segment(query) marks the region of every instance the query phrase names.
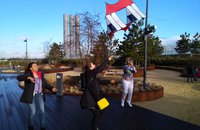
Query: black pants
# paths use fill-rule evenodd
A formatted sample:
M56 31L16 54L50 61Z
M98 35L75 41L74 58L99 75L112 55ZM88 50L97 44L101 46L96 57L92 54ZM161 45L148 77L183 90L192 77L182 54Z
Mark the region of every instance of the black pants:
M92 130L96 130L98 124L102 116L103 112L102 110L98 109L90 109L90 111L91 111L93 115L92 122L92 127L91 125Z

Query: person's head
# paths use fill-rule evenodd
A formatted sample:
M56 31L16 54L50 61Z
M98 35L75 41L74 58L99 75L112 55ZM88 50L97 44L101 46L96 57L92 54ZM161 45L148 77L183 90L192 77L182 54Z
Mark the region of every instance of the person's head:
M125 64L128 65L133 65L133 59L131 58L127 58Z
M88 69L93 70L95 67L96 69L96 65L94 61L95 60L89 59L87 59L86 62L85 70L90 70Z
M30 62L27 67L27 71L34 71L32 72L38 71L38 67L36 63L34 62Z

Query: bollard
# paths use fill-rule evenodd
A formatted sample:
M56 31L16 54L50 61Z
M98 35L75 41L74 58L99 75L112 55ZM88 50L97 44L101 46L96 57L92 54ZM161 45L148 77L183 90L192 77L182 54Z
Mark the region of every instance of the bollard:
M57 88L58 90L56 95L58 96L62 96L63 94L63 74L62 73L58 73L56 74L56 78Z
M19 64L17 68L17 73L20 73L21 69Z

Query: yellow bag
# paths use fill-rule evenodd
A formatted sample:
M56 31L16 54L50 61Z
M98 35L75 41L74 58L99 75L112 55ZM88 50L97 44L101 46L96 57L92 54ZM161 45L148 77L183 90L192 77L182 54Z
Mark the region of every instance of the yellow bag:
M109 103L106 98L101 98L103 99L100 99L97 103L100 109L101 110L102 110L109 106Z

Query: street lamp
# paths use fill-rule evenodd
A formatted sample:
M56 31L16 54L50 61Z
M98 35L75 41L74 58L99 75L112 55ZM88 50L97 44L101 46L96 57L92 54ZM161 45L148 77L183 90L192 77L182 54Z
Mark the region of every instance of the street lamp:
M148 0L146 0L146 16L145 25L144 40L145 40L144 45L144 66L143 70L144 68L143 75L143 85L145 90L147 88L146 79L147 65L147 44L149 35L153 35L153 34L156 30L157 26L156 25L150 26L148 24Z
M148 24L148 0L146 0L146 13L145 28L145 32L144 39L145 37L144 48L144 65L143 70L144 68L143 73L143 87L146 88L147 87L146 84L146 74L147 60L147 37L146 32Z

